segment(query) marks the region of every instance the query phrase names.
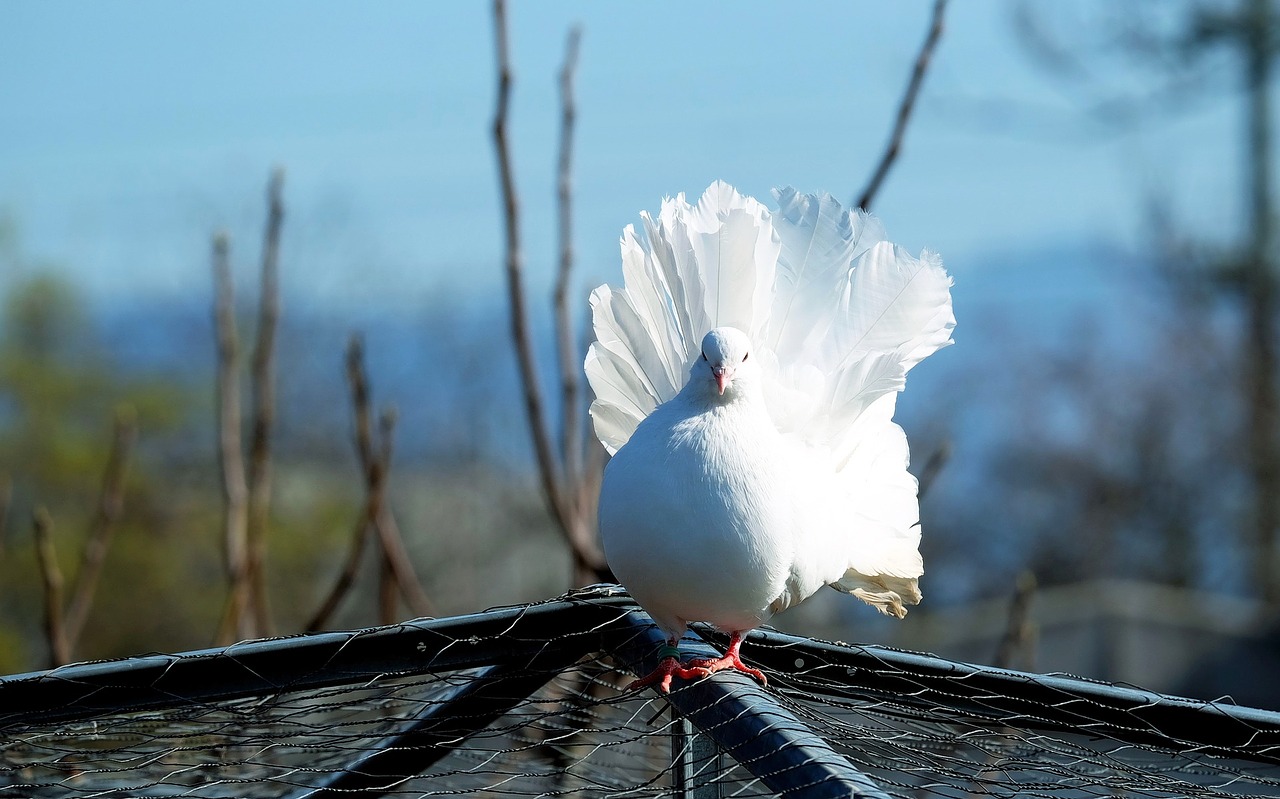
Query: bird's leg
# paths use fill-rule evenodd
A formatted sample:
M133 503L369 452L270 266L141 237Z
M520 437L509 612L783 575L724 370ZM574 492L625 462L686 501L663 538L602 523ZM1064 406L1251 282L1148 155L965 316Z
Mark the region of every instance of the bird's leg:
M669 693L673 677L678 677L688 679L710 676L711 670L699 666L687 667L681 663L679 650L677 646L678 640L669 639L662 652L662 659L656 668L648 674L633 681L624 690L628 692L656 684L661 692Z
M744 672L756 678L763 684L767 684L767 680L763 672L747 665L742 661L739 652L744 636L743 632L738 631L732 633L729 646L724 656L720 658L698 658L692 659L686 664L687 668L704 670L708 673L729 669Z

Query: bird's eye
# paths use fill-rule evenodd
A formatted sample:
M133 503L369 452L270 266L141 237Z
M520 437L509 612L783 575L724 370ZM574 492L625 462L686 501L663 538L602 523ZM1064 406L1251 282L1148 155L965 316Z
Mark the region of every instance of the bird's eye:
M749 357L749 353L745 353L747 354L744 354L743 361L744 363Z
M704 351L701 355L703 361L704 359L704 361L708 360L706 355Z

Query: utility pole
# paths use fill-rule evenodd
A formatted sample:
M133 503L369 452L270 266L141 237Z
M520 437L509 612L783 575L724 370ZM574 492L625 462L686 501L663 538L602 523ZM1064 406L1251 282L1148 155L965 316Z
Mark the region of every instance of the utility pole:
M1275 342L1277 283L1273 261L1274 247L1274 221L1269 84L1275 55L1271 0L1242 0L1237 33L1243 54L1247 95L1247 123L1246 176L1249 186L1250 241L1244 264L1246 328L1245 372L1249 406L1249 468L1254 497L1253 532L1253 581L1262 598L1270 605L1280 604L1280 450L1280 404L1277 400L1277 360Z
M1244 325L1242 380L1246 403L1247 472L1252 496L1252 510L1244 542L1254 590L1270 606L1280 605L1280 399L1277 392L1277 362L1275 320L1280 291L1275 270L1275 230L1271 146L1271 107L1269 85L1275 59L1275 19L1270 0L1241 0L1237 10L1225 13L1201 9L1193 15L1190 53L1221 44L1240 52L1246 101L1246 141L1243 168L1247 185L1248 240L1228 275L1241 294Z

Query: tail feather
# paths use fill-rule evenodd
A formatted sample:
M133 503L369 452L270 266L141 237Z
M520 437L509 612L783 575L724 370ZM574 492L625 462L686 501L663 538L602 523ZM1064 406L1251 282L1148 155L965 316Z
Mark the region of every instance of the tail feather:
M906 604L918 605L922 598L916 578L902 578L882 575L868 576L851 571L846 577L830 586L838 590L852 595L872 606L881 613L901 619L907 615Z
M803 195L788 187L773 192L780 208L774 218L780 244L772 305L762 344L777 352L802 353L823 338L834 319L837 302L843 291L852 261L874 243L884 238L883 229L875 218L863 213L847 214L831 195Z
M622 240L624 283L630 288L617 299L617 304L627 306L627 311L613 311L617 315L625 316L620 322L629 322L639 327L632 330L662 344L646 356L637 353L637 357L650 357L655 374L652 380L656 397L675 389L683 382L687 365L679 355L683 348L681 333L672 316L675 307L667 299L672 295L666 283L666 276L658 263L636 239L634 229L628 225Z
M908 369L935 350L948 344L954 323L949 291L951 283L937 256L927 251L917 259L884 239L883 226L871 215L845 212L830 195L803 195L788 187L774 192L780 209L773 213L723 182L715 182L693 206L682 195L665 200L657 218L642 214L642 233L628 225L622 237L624 288L593 293L593 321L599 345L593 348L592 384L597 396L592 412L600 439L624 443L647 412L679 392L703 335L715 326L732 325L749 334L769 367L771 413L779 428L839 454L848 450L847 429L873 402L902 389ZM603 413L598 404L615 404L615 413Z
M936 255L926 250L917 259L887 240L880 221L862 212L848 213L830 195L805 195L788 188L775 191L777 212L717 181L691 206L683 194L665 200L656 218L642 213L640 232L628 225L622 237L624 288L599 287L591 296L596 339L584 365L596 397L590 410L597 435L611 453L622 447L647 414L680 391L704 335L715 326L735 326L751 337L764 374L769 414L779 430L828 460L842 504L857 509L822 552L848 552L847 570L830 585L897 617L920 598L917 580L921 573L916 481L907 471L908 452L905 436L892 419L896 398L912 366L952 340L951 280ZM836 564L823 581L840 575Z
M741 195L726 183L718 181L711 185L688 216L691 246L704 283L704 305L711 327L726 326L735 327L751 335L767 313L774 283L774 271L778 255L778 245L767 209L756 200Z
M917 260L900 247L888 242L879 242L862 255L848 274L848 280L829 336L826 358L832 365L843 366L866 353L891 351L899 353L906 371L927 355L951 343L950 335L955 323L950 300L951 281L936 255L927 251Z

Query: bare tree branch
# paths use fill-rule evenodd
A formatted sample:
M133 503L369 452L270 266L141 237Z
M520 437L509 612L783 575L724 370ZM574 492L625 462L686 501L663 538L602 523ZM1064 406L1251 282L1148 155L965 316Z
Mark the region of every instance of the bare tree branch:
M45 620L45 630L50 652L50 667L56 667L69 662L70 656L64 623L63 608L64 580L57 562L56 548L53 539L53 519L42 505L36 509L33 516L33 526L37 557L44 590Z
M356 524L347 558L337 580L325 599L306 625L306 632L314 632L324 627L354 583L366 543L375 527L381 503L381 476L370 470L368 464L373 462L367 382L364 376L362 339L357 335L352 335L349 341L346 358L348 380L351 390L354 409L355 434L354 438L366 489L365 505Z
M387 536L382 520L385 514L385 492L391 452L390 437L394 421L383 420L381 449L375 447L372 425L372 406L364 357L363 341L357 334L350 338L347 354L347 375L351 391L355 425L355 445L366 487L366 498L363 524L377 533L380 549L380 582L390 559L388 555ZM406 578L421 590L416 575L412 574L412 566L405 557ZM382 603L380 590L380 608Z
M346 361L354 414L355 444L366 486L365 505L354 532L352 546L338 580L307 626L308 632L320 629L325 625L354 583L365 544L371 532L377 532L380 551L379 568L379 614L382 619L395 616L395 596L397 589L416 615L430 615L432 606L413 568L393 515L385 503L386 484L391 461L395 414L391 411L384 412L380 420L380 446L375 448L372 426L371 406L362 339L353 334L348 346Z
M538 372L532 344L523 284L523 259L520 242L519 219L519 204L515 184L507 130L510 92L513 81L509 58L505 0L494 0L498 81L497 106L492 131L499 167L504 210L506 249L506 271L512 338L515 347L524 393L526 413L544 492L554 516L563 529L569 529L571 515L561 485L560 470L556 460L546 422Z
M1244 80L1248 91L1248 116L1249 200L1251 241L1247 258L1245 306L1247 338L1245 343L1249 438L1248 460L1253 493L1254 580L1264 600L1273 607L1280 604L1280 579L1275 571L1280 567L1280 393L1277 389L1280 360L1276 345L1276 318L1280 303L1280 283L1276 279L1274 251L1277 236L1273 182L1271 84L1276 58L1274 13L1268 0L1249 0L1242 5L1237 17L1218 23L1236 27L1234 35L1245 58Z
M572 147L576 110L573 91L573 84L582 29L575 27L569 31L566 43L565 61L560 75L561 121L558 166L558 186L559 270L554 292L554 301L560 372L562 411L561 449L566 484L571 486L580 482L582 473L581 440L581 410L579 406L580 380L582 361L577 352L569 301L574 256L572 244Z
M525 302L519 224L519 205L514 181L507 127L512 79L508 49L508 34L505 0L494 0L498 81L497 108L493 124L493 135L499 170L504 210L506 246L506 269L512 340L515 347L524 393L526 412L543 490L553 517L561 529L573 557L575 584L590 582L607 570L591 519L583 511L575 476L564 468L571 458L576 464L580 458L579 446L558 462L544 409ZM567 257L571 269L572 253L568 248L568 183L562 183L561 208L561 282L567 282L565 262ZM564 148L571 146L572 96L569 92L564 97L569 125L562 129L561 154L561 178L566 178L570 162ZM566 345L563 331L570 327L557 298L557 323L562 376L572 356L564 353L572 347L571 337ZM561 85L570 88L576 56L576 41L572 33ZM563 435L570 440L580 434L575 425L566 425ZM578 388L576 373L572 378L575 408Z
M369 487L375 483L376 472L380 464L375 450L372 429L372 414L370 394L364 358L364 345L362 337L354 333L349 340L346 355L346 372L352 399L355 444L362 473Z
M1035 670L1035 658L1036 628L1031 616L1032 605L1038 582L1033 572L1026 571L1019 575L1010 608L1005 632L998 646L993 665L1000 668L1012 668L1019 666L1025 670ZM1022 663L1018 663L1020 653Z
M114 419L112 440L104 473L98 503L83 550L81 562L71 589L65 620L65 636L68 653L74 652L82 633L95 597L97 587L111 538L123 509L123 493L129 458L137 432L136 417L132 408L125 407L118 410Z
M428 616L431 612L431 602L417 577L394 516L387 504L387 479L392 463L392 435L396 429L396 411L384 411L379 422L380 446L375 447L373 435L369 381L365 368L365 348L359 337L352 337L347 353L347 378L351 386L352 405L356 407L356 448L367 487L365 508L367 522L378 534L381 556L381 572L393 575L405 602L415 615Z
M263 246L258 326L251 373L253 404L253 416L248 465L248 487L247 568L251 587L250 596L257 635L271 634L272 625L266 584L265 563L271 492L271 454L270 443L275 417L275 339L280 310L278 270L280 234L284 215L282 194L284 175L283 169L277 167L272 173L268 186L268 210Z
M249 599L247 563L247 501L248 493L241 439L241 415L239 373L239 341L236 327L234 293L229 258L229 242L226 233L219 232L213 238L213 267L215 288L214 311L217 346L217 367L216 388L218 455L223 501L223 554L228 586L228 595L216 637L218 644L229 644L237 638L251 637L245 621L245 613Z
M427 616L433 613L433 606L426 594L413 566L394 515L384 499L380 499L376 514L375 530L378 534L384 563L394 575L402 596L411 611L418 616ZM392 433L396 416L393 410L383 413L381 433L384 445L380 457L381 489L385 497L385 484L390 467Z
M11 507L13 487L11 474L7 473L0 474L0 557L4 554L7 540L9 511Z
M379 449L373 462L377 468L379 497L376 507L370 507L370 519L374 522L381 546L380 587L380 615L382 623L389 624L396 620L396 589L416 616L429 616L434 610L414 570L397 523L385 498L393 450L394 430L398 415L394 408L387 408L381 415L379 421ZM372 496L373 485L369 489Z
M926 460L920 471L918 479L918 499L922 500L931 487L944 466L949 460L952 453L952 447L950 439L943 439Z
M597 518L600 489L604 470L608 457L605 448L594 435L593 423L589 413L579 413L580 437L585 443L582 448L584 461L577 488L576 507L580 522L579 531L584 543L579 546L585 550L585 556L579 559L575 578L579 583L594 582L616 582L616 577L609 568L597 540L595 522ZM583 333L579 351L587 352L595 339L595 335L588 309L582 327Z
M380 449L373 463L375 470L370 472L370 519L379 531L386 528L380 521L383 514L388 513L385 500L386 484L389 473L392 451L392 444L396 413L389 408L380 418L379 433ZM394 562L388 552L387 546L382 544L379 568L379 624L390 624L396 622L397 610L397 597L399 582ZM427 615L429 607L417 611L417 615ZM413 603L409 593L405 591L406 601ZM415 574L412 578L414 586L419 585ZM377 490L376 504L371 500ZM398 537L398 528L393 528ZM408 563L407 553L403 556ZM425 594L422 598L425 604Z
M369 538L372 527L368 519L369 513L366 507L361 513L356 525L347 557L335 583L319 607L307 622L304 628L306 632L314 632L324 629L342 601L350 590L356 578L363 552Z
M908 84L900 104L895 124L885 151L869 182L857 201L856 206L868 211L873 200L900 152L910 118L920 89L944 27L944 13L947 0L935 0L929 31L919 52Z

